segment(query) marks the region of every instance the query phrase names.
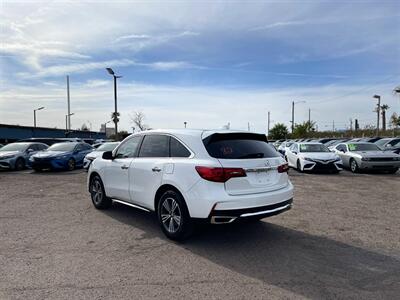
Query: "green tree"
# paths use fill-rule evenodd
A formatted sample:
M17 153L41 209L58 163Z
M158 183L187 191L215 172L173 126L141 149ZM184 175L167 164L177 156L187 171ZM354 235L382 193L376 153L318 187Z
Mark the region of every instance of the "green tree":
M272 139L276 140L281 139L285 139L289 133L288 129L286 125L282 123L277 123L274 127L270 129L269 134L269 138Z
M313 134L309 134L315 131L315 122L313 121L307 121L299 124L296 124L294 129L293 136L295 138L303 138L311 136Z

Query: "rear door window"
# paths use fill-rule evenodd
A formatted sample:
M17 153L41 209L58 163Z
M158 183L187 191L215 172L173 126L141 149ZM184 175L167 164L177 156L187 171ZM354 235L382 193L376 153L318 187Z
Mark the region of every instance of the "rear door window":
M142 143L139 153L139 157L169 157L169 136L163 135L146 135Z
M265 158L278 157L279 155L275 149L267 142L265 135L248 133L229 133L227 134L214 134L204 139L203 142L208 153L212 157L220 159L244 159Z

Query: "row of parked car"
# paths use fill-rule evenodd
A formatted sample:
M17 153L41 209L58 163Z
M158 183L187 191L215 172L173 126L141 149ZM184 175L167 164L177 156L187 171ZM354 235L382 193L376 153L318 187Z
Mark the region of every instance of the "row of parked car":
M36 171L40 171L48 169L55 170L72 170L79 167L83 167L88 169L93 160L104 152L113 150L118 144L118 142L114 142L98 141L92 145L84 141L77 139L50 139L41 138L39 139L30 139L17 142L0 147L0 169L19 170L27 168L31 168Z
M290 167L296 168L299 172L306 171L329 171L337 173L344 168L348 168L355 173L362 170L369 171L383 171L391 173L396 173L400 167L400 138L376 138L339 139L301 140L291 140L277 141L273 144L287 161Z

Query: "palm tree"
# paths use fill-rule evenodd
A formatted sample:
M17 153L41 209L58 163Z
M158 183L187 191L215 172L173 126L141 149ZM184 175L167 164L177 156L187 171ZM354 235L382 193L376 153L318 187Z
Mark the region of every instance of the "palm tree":
M381 105L382 122L382 128L384 132L386 129L386 109L387 111L390 107L386 104L382 104L384 105Z

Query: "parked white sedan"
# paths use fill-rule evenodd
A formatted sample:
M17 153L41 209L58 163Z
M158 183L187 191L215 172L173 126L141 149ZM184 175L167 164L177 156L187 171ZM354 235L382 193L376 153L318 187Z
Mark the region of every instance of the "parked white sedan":
M288 151L286 151L285 157L290 167L295 167L299 172L306 171L325 171L338 172L342 170L343 166L342 162L340 158L337 154L333 153L324 145L320 143L306 142L308 143L296 143L292 144Z
M128 137L112 152L104 152L102 157L94 160L88 174L88 187L94 206L99 209L110 208L112 201L149 211L155 211L162 230L169 239L182 240L190 235L194 219L198 219L215 224L231 223L238 219L263 218L281 213L291 208L293 196L293 186L289 180L287 163L283 159L267 141L265 135L246 132L227 131L185 130L152 130L134 134Z

